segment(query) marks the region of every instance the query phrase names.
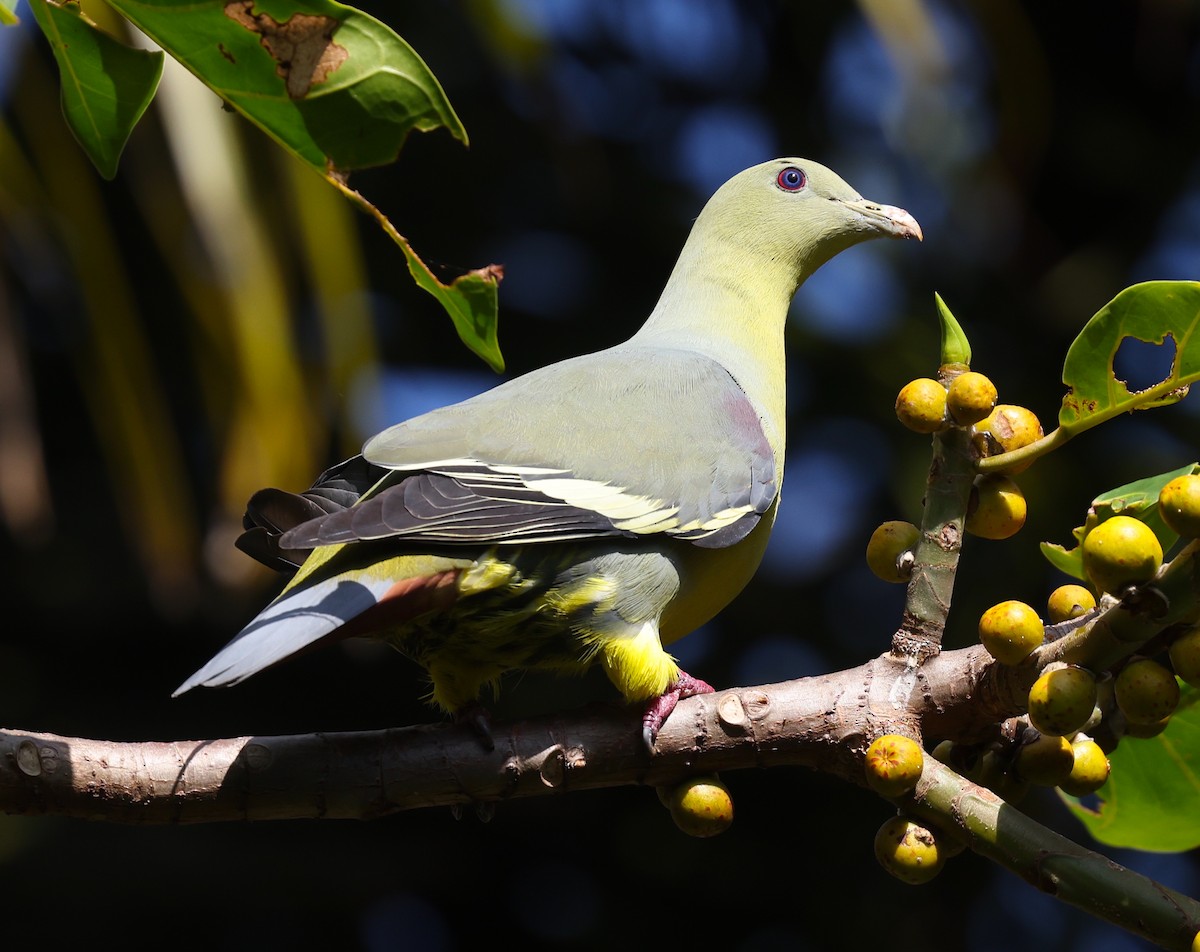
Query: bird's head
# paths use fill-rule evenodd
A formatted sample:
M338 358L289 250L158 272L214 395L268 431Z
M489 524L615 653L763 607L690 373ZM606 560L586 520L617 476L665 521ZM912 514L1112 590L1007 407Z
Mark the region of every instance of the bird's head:
M732 242L759 258L764 257L794 266L798 283L839 252L859 242L878 237L923 239L919 223L904 209L868 201L831 170L811 160L800 158L779 158L748 169L729 179L710 199L698 220L727 242Z

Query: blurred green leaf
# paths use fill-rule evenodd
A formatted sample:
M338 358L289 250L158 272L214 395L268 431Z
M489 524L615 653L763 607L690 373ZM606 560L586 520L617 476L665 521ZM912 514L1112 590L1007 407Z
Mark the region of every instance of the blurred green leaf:
M1124 412L1177 402L1187 393L1187 385L1200 378L1200 340L1193 335L1200 324L1200 282L1158 281L1135 285L1121 292L1089 321L1068 350L1062 377L1068 389L1058 416L1061 427L1072 435ZM1132 338L1152 344L1163 344L1168 336L1173 339L1176 351L1168 378L1145 390L1134 393L1114 373L1113 360L1124 338Z
M20 22L15 13L17 0L0 0L0 26L11 26L16 25Z
M1153 738L1142 740L1125 738L1110 755L1112 771L1109 781L1096 795L1099 803L1092 808L1084 806L1078 799L1062 795L1068 807L1098 841L1113 846L1164 852L1177 852L1200 846L1200 739L1200 691L1184 685L1180 706L1163 733Z
M290 151L322 173L341 173L394 162L409 132L445 128L465 143L468 137L436 78L413 49L389 27L363 12L329 0L248 0L199 4L186 0L110 0L111 6L129 19L239 112Z
M960 325L940 295L935 292L935 303L939 316L941 328L941 351L940 364L944 366L950 364L960 364L969 366L972 354L970 343Z
M42 0L30 0L30 6L36 20L50 44L60 71L62 109L70 130L102 176L109 180L115 176L120 156L133 129L153 97L162 71L163 53L133 49L119 42L84 17L77 5L60 5Z
M1068 575L1087 581L1083 570L1081 544L1083 539L1095 526L1116 515L1125 515L1140 520L1150 527L1158 539L1164 553L1168 552L1178 539L1178 534L1166 525L1158 511L1158 497L1163 486L1179 476L1200 473L1200 464L1192 463L1170 472L1140 479L1101 494L1092 501L1084 525L1072 530L1077 545L1071 550L1055 543L1042 542L1040 548L1043 555L1051 564Z

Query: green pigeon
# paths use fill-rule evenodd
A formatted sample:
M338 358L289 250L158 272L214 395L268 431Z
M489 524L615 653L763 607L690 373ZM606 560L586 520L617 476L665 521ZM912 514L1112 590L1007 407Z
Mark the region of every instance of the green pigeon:
M743 589L761 561L780 500L785 448L785 323L796 288L823 263L854 244L878 237L922 239L920 227L906 210L867 201L831 170L809 159L781 158L742 171L723 184L702 208L657 304L639 330L621 344L533 371L472 398L396 424L366 441L362 454L327 472L304 494L265 489L251 498L240 546L265 562L296 572L279 596L177 690L232 685L304 649L352 635L381 637L426 669L435 705L482 728L479 693L510 670L539 668L572 673L598 663L627 702L641 706L643 739L649 748L678 700L713 688L682 671L665 647L711 619Z

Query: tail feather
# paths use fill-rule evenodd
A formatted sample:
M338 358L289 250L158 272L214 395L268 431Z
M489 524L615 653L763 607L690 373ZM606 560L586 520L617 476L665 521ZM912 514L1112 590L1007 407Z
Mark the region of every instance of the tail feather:
M444 563L423 566L416 573L406 575L400 564L395 574L348 571L317 581L303 582L283 592L214 657L172 693L176 697L198 686L213 687L230 686L291 656L328 641L396 629L419 616L450 609L459 596L456 582L463 567Z
M350 621L378 604L394 584L389 580L349 579L344 576L335 576L308 586L286 592L273 602L207 663L176 689L172 696L178 696L198 686L215 687L232 685L286 658L334 636L343 637L348 633L338 631Z

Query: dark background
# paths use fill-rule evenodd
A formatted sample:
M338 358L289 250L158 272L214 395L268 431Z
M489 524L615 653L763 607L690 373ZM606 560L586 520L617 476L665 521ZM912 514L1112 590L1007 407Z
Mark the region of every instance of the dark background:
M397 164L353 179L445 274L502 261L501 338L511 374L624 339L649 311L703 199L734 171L778 155L807 155L835 168L868 198L908 208L925 227L925 244L876 243L844 253L799 292L789 328L789 454L785 500L767 561L741 600L678 648L685 668L721 687L813 674L857 664L887 648L904 594L867 573L861 550L879 520L917 517L929 443L896 425L891 406L902 383L937 370L936 289L956 312L1003 401L1027 405L1051 428L1061 396L1061 357L1083 322L1123 287L1147 278L1195 279L1200 271L1200 9L1193 3L740 3L733 0L467 0L367 7L409 40L438 76L472 138L469 151L442 132L412 137ZM95 944L148 941L184 948L453 949L486 943L585 948L710 944L736 948L1126 949L1145 945L1063 907L979 858L965 854L922 890L895 883L874 864L870 842L889 809L874 796L807 772L785 769L727 775L738 817L729 833L706 842L679 835L650 789L624 789L501 805L490 824L435 809L368 823L271 823L162 830L26 817L0 821L0 877L11 913L44 931ZM184 474L178 520L201 526L193 547L169 564L147 556L148 515L136 516L138 486L106 450L88 374L98 328L81 321L61 231L0 207L0 301L26 370L51 513L28 525L10 511L0 537L7 619L0 635L0 721L11 727L129 741L374 728L433 720L418 670L394 653L350 644L280 666L233 690L169 694L268 599L273 579L245 574L227 531L240 512L218 473L227 436L204 393L221 389L222 344L200 334L139 205L150 169L171 164L152 108L113 184L97 182L110 242L134 274L139 331L159 373L141 398L166 414L183 454L161 470ZM357 222L382 383L369 400L330 384L301 258L287 226L272 231L295 315L293 333L310 406L278 405L280 418L327 409L311 475L386 423L492 385L496 379L459 345L437 305L408 282L395 247L363 218ZM1037 554L1038 540L1067 542L1095 493L1198 458L1195 400L1086 435L1022 476L1030 524L1009 543L969 542L947 639L966 645L985 606L1009 596L1039 604L1060 579ZM48 96L50 59L25 7L23 28L0 33L0 114L34 180L54 192L50 167L74 149ZM612 697L602 677L560 683L531 675L505 683L498 718ZM231 114L265 209L288 217L272 145ZM1193 857L1106 852L1189 894L1198 892ZM1087 838L1048 792L1034 792L1025 808L1075 839ZM1157 366L1149 350L1121 356L1133 385ZM178 255L203 254L182 210ZM61 138L58 150L40 148L38 129Z

